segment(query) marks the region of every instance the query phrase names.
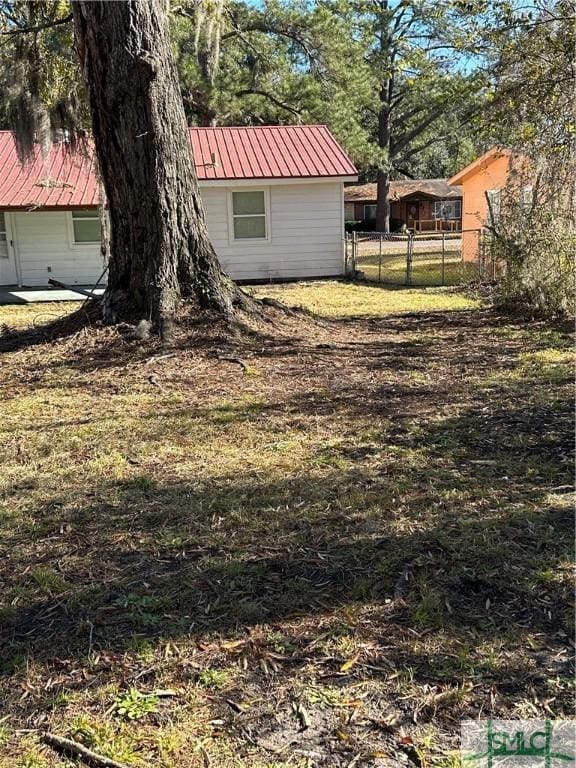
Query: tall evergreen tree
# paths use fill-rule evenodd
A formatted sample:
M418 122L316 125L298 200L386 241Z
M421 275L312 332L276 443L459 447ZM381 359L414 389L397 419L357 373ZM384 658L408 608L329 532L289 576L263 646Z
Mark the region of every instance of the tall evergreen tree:
M399 174L410 174L416 159L440 141L450 137L445 118L448 113L453 117L452 138L456 136L477 109L474 98L484 81L475 74L466 74L463 65L464 54L472 42L465 25L476 10L476 4L470 3L463 12L454 4L421 0L329 0L327 6L348 32L347 39L349 46L356 49L355 64L357 77L362 78L363 86L357 91L363 102L355 104L355 117L350 129L364 135L366 164L375 169L378 193L376 220L377 229L388 232L390 207L389 198L390 179Z

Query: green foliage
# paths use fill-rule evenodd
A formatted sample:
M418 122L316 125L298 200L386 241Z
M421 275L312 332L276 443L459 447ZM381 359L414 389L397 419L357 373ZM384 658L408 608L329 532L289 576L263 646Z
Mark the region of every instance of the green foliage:
M146 627L150 627L158 625L161 620L162 600L154 595L138 595L131 593L117 598L113 601L113 605L118 608L125 610L128 617L140 625Z
M491 24L483 32L485 47L491 52L486 62L492 73L481 130L492 142L523 149L534 154L556 155L574 144L576 129L573 106L574 64L574 51L576 44L576 29L574 25L576 6L573 0L540 0L532 6L512 12L506 4L500 4Z
M158 712L159 698L154 695L143 694L135 688L130 688L128 691L117 698L114 709L117 714L129 720L138 720L150 713Z
M470 50L472 36L466 33L466 25L477 10L473 3L466 12L432 2L366 4L355 0L335 0L317 5L296 0L286 3L268 0L257 7L240 2L215 3L199 12L200 4L192 4L173 13L173 36L185 106L190 121L202 124L244 124L306 122L327 124L370 179L378 168L390 168L393 174L443 176L456 171L477 153L469 128L462 125L478 108L476 95L484 81L475 72L465 73L461 58ZM392 141L384 143L378 135L378 120L383 107L391 113ZM384 35L386 44L378 43Z
M574 253L576 248L576 234L574 224L562 210L551 210L538 203L530 215L526 215L519 202L510 202L505 219L498 227L493 247L496 260L501 263L500 278L495 292L498 303L530 315L549 316L574 315L576 310Z
M443 176L456 170L474 156L476 148L468 129L461 126L477 106L475 99L482 80L462 66L461 59L471 49L473 36L465 26L478 11L474 2L464 11L454 5L415 0L369 4L355 0L333 0L320 4L297 0L268 0L256 6L239 0L217 0L213 2L185 2L170 9L171 32L188 122L202 125L229 124L327 123L369 179L378 168L389 168L393 174ZM15 127L22 144L22 154L29 153L34 137L46 147L55 129L66 129L72 137L89 124L70 22L60 23L71 16L68 2L27 4L18 0L1 5L0 26L4 32L47 26L28 34L9 35L0 55L5 76L0 84L0 119L4 127ZM383 103L391 118L391 141L383 142L377 131Z
M48 593L57 594L65 591L68 585L63 577L53 569L44 567L37 567L32 573L32 577L40 589Z
M231 672L225 669L211 668L207 668L200 671L198 675L198 683L204 687L216 690L220 690L226 687L231 679Z
M69 3L64 0L53 2L40 1L32 3L19 0L5 0L0 6L0 32L3 36L3 44L0 48L0 127L15 129L19 153L22 159L31 154L36 140L44 152L48 150L53 134L58 131L66 131L72 141L88 128L89 121L79 69L77 53L73 46L73 33Z
M576 212L575 208L576 172L574 165L576 130L574 123L573 98L574 65L573 54L576 37L573 21L575 4L567 0L540 3L533 12L503 14L500 25L488 35L495 52L495 68L498 78L492 92L485 130L513 148L516 159L511 171L507 188L503 191L500 217L492 227L494 256L500 266L496 297L499 303L531 314L548 315L573 315L576 310L574 252L576 245Z
M285 4L272 1L257 7L241 2L189 3L175 8L172 17L172 34L185 108L190 123L204 125L300 122L302 111L308 98L307 75L321 59L313 29L314 11L309 11L305 4Z
M493 143L503 143L534 155L567 152L576 135L570 85L573 80L574 6L573 0L539 0L527 9L503 0L437 3L432 0L383 0L375 4L359 0L326 0L320 4L299 0L266 0L255 5L244 0L185 1L170 8L171 33L188 122L202 125L277 124L306 122L327 123L369 181L384 173L393 177L444 177L452 174ZM66 130L72 138L89 125L70 19L70 4L64 0L55 3L8 0L0 4L0 30L6 38L0 52L0 124L16 129L22 157L31 151L34 138L46 147L54 130ZM521 290L542 305L542 295L558 294L557 279L547 280L546 288L535 287L526 265L533 257L522 260ZM540 251L552 253L548 274L567 261L544 235L546 221L538 222ZM571 247L571 233L551 222L550 235L559 228L563 254ZM544 303L564 306L564 298Z
M465 14L449 5L428 2L374 3L334 1L328 5L337 21L334 34L341 42L332 48L326 89L315 113L321 122L327 122L343 142L359 166L365 170L367 179L375 179L378 169L386 169L394 177L409 175L446 175L455 171L476 153L471 138L462 142L464 132L470 137L470 121L479 108L477 95L485 81L473 66L468 72L464 61L471 44L464 31L477 10L474 3ZM444 158L440 161L436 151L439 146ZM333 87L340 82L341 93Z
M88 714L81 714L74 718L71 724L71 737L82 743L90 749L123 764L134 765L138 764L139 756L137 737L132 721L124 722L120 721L113 724L108 721L99 720Z

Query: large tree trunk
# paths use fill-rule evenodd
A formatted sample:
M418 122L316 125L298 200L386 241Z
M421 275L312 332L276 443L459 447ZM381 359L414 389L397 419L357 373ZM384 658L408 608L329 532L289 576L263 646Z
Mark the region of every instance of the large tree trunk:
M161 333L166 328L182 295L195 294L201 306L229 314L237 291L233 283L222 271L208 237L203 208L198 187L175 65L168 36L167 3L163 0L127 0L116 2L74 0L72 4L76 41L88 92L96 151L108 203L110 220L110 254L108 284L104 304L109 322L117 320L122 313L138 311L157 324Z
M379 148L385 152L387 166L378 168L377 177L377 197L376 220L376 230L382 232L389 232L390 226L390 204L389 200L390 178L391 128L391 102L393 83L391 77L386 77L379 92L380 108L378 118L378 140Z

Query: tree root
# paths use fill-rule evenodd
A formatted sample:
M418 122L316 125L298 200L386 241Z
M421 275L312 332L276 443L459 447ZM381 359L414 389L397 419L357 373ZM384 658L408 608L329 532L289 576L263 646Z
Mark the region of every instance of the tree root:
M258 300L260 304L274 308L291 316L298 316L303 314L307 315L311 314L304 307L293 308L288 306L274 298L270 297L264 297Z
M88 765L98 768L131 768L127 764L121 763L94 752L78 742L49 732L43 732L40 739L57 751L80 758L84 762Z
M237 364L241 367L244 372L248 371L248 366L246 362L242 359L238 357L231 356L219 354L217 354L217 359L221 361L225 361Z

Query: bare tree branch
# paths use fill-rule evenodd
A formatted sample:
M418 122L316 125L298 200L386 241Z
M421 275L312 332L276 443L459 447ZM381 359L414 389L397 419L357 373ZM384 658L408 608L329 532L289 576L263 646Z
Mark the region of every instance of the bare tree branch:
M445 139L445 135L437 134L432 137L428 140L423 143L412 148L411 150L404 154L399 158L398 162L403 164L410 160L413 156L418 154L423 151L430 146L438 141Z
M53 21L31 27L20 27L0 32L0 35L5 36L12 36L21 34L34 33L58 26L66 24L72 21L72 13L67 16Z
M394 163L391 167L396 171L409 178L413 180L417 178L416 176L405 168L398 165Z
M300 118L301 112L295 108L288 105L282 102L268 92L260 89L245 89L235 93L236 97L241 97L251 95L258 95L265 98L278 107L287 111Z
M232 22L235 28L221 36L221 41L225 42L237 36L250 32L256 31L265 34L275 35L289 39L298 44L306 54L309 59L314 59L315 55L308 42L299 34L295 30L284 28L276 28L273 24L260 20L252 21L243 28L237 27L233 19Z
M392 155L395 156L407 146L443 114L446 108L446 104L441 104L433 110L409 132L392 145L391 150Z
M395 115L396 120L404 123L414 116L420 113L426 109L426 105L421 104L414 107L399 115Z

